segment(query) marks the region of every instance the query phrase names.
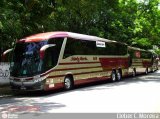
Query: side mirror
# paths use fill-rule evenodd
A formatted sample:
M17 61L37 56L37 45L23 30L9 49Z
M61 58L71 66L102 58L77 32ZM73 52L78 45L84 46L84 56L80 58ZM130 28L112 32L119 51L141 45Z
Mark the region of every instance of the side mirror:
M5 51L4 51L2 55L2 61L5 62L9 62L10 61L10 57L11 53L13 50L14 49L9 49Z
M40 52L40 59L43 59L45 54L45 52L48 48L56 46L56 44L46 44L48 45L43 45L45 46L41 47Z

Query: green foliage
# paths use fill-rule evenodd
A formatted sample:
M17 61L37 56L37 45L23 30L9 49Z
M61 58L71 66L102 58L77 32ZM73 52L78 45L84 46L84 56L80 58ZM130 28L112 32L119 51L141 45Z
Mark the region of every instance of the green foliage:
M160 0L143 0L139 2L141 0L23 0L19 1L15 0L1 0L0 5L0 37L1 41L0 44L1 48L5 49L12 46L16 40L35 33L51 31L68 31L81 33L86 34L93 35L119 41L124 42L130 45L135 46L146 49L152 48L152 45L160 46Z
M156 49L155 52L156 54L160 55L160 49Z
M140 47L144 49L151 49L152 48L152 44L151 44L149 39L147 38L136 39L138 38L134 39L133 40L132 45L136 47Z

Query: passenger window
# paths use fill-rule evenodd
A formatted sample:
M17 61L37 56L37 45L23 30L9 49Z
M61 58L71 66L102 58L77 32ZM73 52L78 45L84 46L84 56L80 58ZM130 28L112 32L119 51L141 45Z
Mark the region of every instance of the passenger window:
M63 43L63 39L65 38L52 38L54 39L49 39L48 44L55 44L55 46L51 47L48 48L45 52L44 65L43 63L44 69L45 71L50 69L57 65L61 49Z
M45 52L45 59L44 60L45 64L44 62L45 68L45 70L47 70L53 67L57 64L58 60L58 54L55 49L54 47L52 47L48 48Z

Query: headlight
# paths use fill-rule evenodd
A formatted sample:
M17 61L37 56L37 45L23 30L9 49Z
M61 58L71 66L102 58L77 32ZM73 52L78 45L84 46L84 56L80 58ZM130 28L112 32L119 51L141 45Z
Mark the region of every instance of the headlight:
M48 76L48 75L41 77L40 78L40 74L39 76L33 77L34 82L40 82L47 78Z

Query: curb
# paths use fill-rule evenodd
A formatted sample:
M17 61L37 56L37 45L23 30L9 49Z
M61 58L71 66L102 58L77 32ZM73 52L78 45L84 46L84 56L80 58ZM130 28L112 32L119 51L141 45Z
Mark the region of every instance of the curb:
M10 86L1 86L0 89L0 97L4 97L3 96L12 94L12 90L11 90Z

